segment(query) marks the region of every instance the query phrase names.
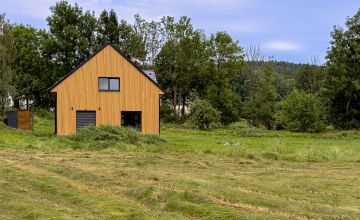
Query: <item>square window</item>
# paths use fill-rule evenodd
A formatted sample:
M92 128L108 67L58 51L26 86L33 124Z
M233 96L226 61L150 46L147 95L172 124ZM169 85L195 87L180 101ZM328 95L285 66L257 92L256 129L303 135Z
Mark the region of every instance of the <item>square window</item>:
M119 83L120 85L120 80L117 78L110 78L109 80L110 90L113 91L118 91L120 90L120 86Z
M109 83L108 78L99 78L99 90L104 90L102 91L106 90L105 91L109 89Z

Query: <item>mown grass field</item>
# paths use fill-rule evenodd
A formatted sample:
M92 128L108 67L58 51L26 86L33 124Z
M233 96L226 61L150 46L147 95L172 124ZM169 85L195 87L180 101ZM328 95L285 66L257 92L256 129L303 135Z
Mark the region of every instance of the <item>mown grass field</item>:
M210 131L201 131L170 126L163 126L161 135L167 142L156 144L137 143L132 144L110 141L78 142L66 137L57 137L53 135L53 123L51 119L36 117L36 131L23 132L0 125L0 219L313 219L360 219L360 132L352 131L335 131L318 134L306 134L248 128L243 122L229 127Z

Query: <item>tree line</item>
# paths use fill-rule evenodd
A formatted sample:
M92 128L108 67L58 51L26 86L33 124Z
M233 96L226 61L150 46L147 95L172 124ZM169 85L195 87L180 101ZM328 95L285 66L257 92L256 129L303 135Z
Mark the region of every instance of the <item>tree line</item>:
M340 128L360 128L360 9L354 16L347 19L345 28L335 27L331 35L332 39L328 51L326 64L319 66L315 58L312 64L295 64L277 61L263 56L259 46L244 48L226 32L221 31L208 35L203 30L193 27L191 19L185 16L178 18L165 16L159 21L147 21L136 14L132 23L119 18L114 10L103 10L97 18L92 11L85 11L77 4L72 5L66 1L60 1L50 8L52 14L47 18L48 28L44 30L21 24L14 24L7 20L4 14L0 15L0 113L4 112L11 96L14 101L15 107L19 107L19 100L26 100L26 107L39 108L54 107L53 99L46 89L78 65L104 44L110 42L124 52L131 60L144 69L151 69L155 71L159 84L167 91L161 103L161 115L164 122L188 123L200 128L207 128L231 124L243 118L252 126L257 127L263 126L269 129L288 129L298 131L320 131L331 125Z

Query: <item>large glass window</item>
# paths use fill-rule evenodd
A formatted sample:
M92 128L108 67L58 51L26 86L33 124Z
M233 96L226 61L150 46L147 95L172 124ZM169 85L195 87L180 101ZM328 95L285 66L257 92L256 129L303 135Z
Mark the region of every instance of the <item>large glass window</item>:
M120 91L120 78L103 77L99 77L98 83L99 85L99 91Z

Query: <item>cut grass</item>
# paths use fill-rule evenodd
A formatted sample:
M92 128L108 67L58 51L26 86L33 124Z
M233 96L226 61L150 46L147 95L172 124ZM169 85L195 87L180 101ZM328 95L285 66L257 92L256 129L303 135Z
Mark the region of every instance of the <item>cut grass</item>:
M99 140L91 134L93 127L86 131L83 137L57 137L52 134L52 117L36 117L35 131L28 132L7 128L0 124L0 207L0 219L7 219L190 219L306 219L310 218L341 219L356 219L360 214L360 192L359 181L360 137L357 131L333 131L320 134L293 133L285 131L270 131L248 128L242 123L219 129L208 131L191 130L172 126L164 126L161 136L167 141L155 138L156 142L147 142L141 134L133 141L128 141L118 128L109 127L105 128L105 135L98 136ZM120 139L107 140L108 134L122 134Z

